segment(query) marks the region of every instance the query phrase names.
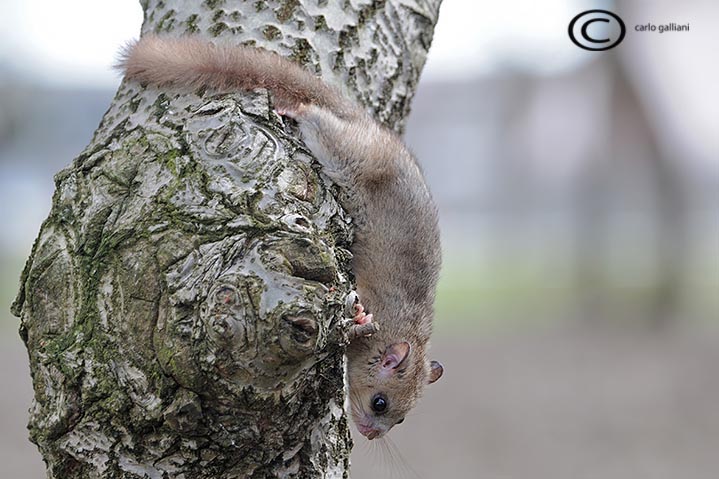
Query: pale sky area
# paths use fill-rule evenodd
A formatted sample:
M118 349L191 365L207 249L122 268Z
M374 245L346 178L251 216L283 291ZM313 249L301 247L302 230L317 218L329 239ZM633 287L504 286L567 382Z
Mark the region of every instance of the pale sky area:
M112 87L119 83L119 76L110 69L118 48L126 42L138 36L142 19L139 2L131 0L3 0L0 4L0 16L6 25L0 32L0 61L38 82L50 84ZM588 4L580 0L515 0L511 2L479 2L475 0L446 0L442 6L440 18L425 74L428 79L466 78L490 72L499 65L511 65L517 68L550 74L576 66L585 56L567 41L566 26L570 18Z

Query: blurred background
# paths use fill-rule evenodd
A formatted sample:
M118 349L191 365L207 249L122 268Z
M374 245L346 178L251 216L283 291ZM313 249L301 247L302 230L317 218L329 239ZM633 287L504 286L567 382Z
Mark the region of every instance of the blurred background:
M571 479L710 479L719 471L719 123L718 3L709 0L595 1L563 0L494 2L470 0L445 0L430 57L407 126L406 138L422 163L441 210L445 264L439 291L433 355L445 364L445 377L430 388L415 413L384 442L358 439L353 458L353 478L420 477ZM25 350L17 333L18 321L7 311L17 289L20 270L50 206L54 175L85 147L112 98L120 78L109 69L118 46L137 35L143 15L136 1L51 0L2 0L0 14L0 307L0 476L19 479L44 477L44 465L25 428L32 392ZM607 52L588 52L575 47L566 35L570 18L589 8L607 8L621 15L628 29L623 44ZM636 32L635 24L690 24L690 32Z

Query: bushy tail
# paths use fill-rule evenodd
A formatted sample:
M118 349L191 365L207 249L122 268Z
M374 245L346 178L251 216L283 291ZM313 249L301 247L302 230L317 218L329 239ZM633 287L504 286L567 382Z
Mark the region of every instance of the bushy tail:
M314 104L327 109L341 117L350 114L358 108L343 98L341 94L298 65L274 53L250 47L216 44L191 36L175 38L146 35L136 42L126 46L116 67L124 72L126 77L147 84L193 88L206 87L224 91L247 90L265 88L272 93L275 107L292 111L302 104Z

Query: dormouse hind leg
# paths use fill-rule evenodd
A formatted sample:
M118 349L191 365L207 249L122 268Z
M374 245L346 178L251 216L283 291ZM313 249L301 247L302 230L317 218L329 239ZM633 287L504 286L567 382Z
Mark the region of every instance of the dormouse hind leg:
M356 175L351 171L350 158L353 152L347 151L347 136L350 126L345 120L341 119L328 110L319 107L315 105L301 105L293 109L280 109L276 110L278 114L294 119L299 124L301 136L305 144L322 166L325 173L336 183L345 188L351 189L353 177Z

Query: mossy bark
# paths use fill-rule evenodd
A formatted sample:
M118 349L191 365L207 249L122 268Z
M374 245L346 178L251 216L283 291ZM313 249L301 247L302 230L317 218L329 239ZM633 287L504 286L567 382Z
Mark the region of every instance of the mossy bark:
M272 111L267 92L165 91L125 81L86 150L58 175L51 213L43 225L25 269L13 312L21 318L21 335L28 348L35 394L28 427L46 462L49 478L211 478L348 477L351 442L344 406L344 298L352 288L349 267L352 224L335 199L336 192L301 143ZM400 131L432 37L439 1L317 1L145 0L143 33L193 34L267 48L293 58L344 90L392 128Z

